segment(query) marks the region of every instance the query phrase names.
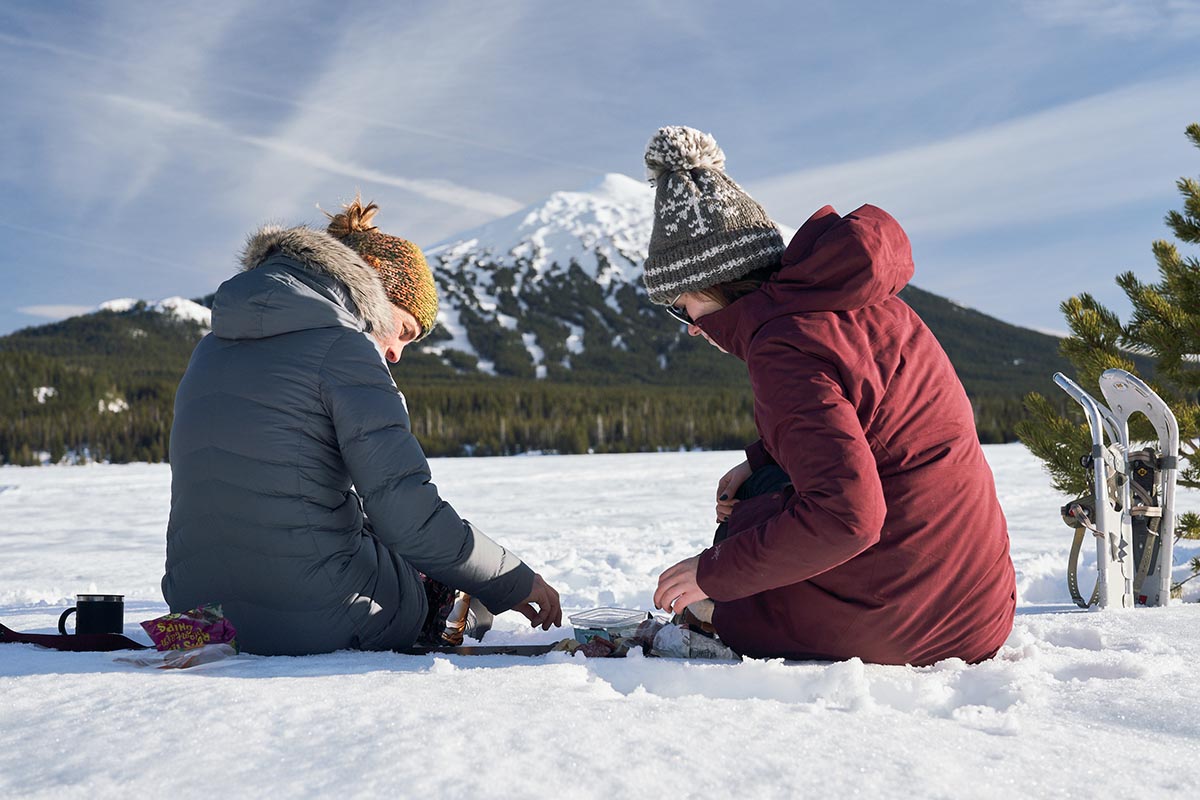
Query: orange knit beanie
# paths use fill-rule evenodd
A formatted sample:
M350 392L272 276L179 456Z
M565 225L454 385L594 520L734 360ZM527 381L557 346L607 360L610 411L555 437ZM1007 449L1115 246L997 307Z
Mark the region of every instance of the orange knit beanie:
M379 209L375 202L362 206L361 198L356 196L353 202L343 206L344 212L331 216L327 232L358 253L362 259L379 273L388 298L393 304L410 312L421 326L421 338L427 336L435 327L438 307L438 298L433 275L421 250L410 241L383 233L370 223Z

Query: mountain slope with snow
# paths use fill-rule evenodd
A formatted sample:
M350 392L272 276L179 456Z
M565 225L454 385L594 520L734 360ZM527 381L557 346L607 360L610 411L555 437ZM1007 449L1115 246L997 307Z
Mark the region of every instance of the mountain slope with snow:
M441 297L440 323L429 338L408 349L393 375L412 401L430 403L415 424L425 425L425 442L441 454L516 452L548 447L571 452L627 447L729 446L752 432L751 416L736 409L749 403L745 366L695 338L648 300L639 280L653 225L653 192L647 184L622 175L607 175L578 191L564 191L426 250ZM197 302L174 296L153 303L128 298L109 301L92 313L0 337L0 369L10 376L14 394L0 401L0 418L10 419L7 437L0 436L0 462L31 463L85 450L117 461L165 457L175 391L196 342L211 327L211 296ZM974 402L980 436L986 441L1010 440L1026 391L1056 392L1049 376L1066 367L1053 337L1009 325L911 286L900 293L940 339ZM686 423L682 440L658 426L667 406ZM612 420L619 419L622 435L637 428L637 443L613 439ZM569 420L552 419L538 408L570 409ZM453 414L466 426L449 431L440 415Z
M106 311L121 314L140 309L162 314L167 317L182 321L195 323L206 330L211 328L212 310L192 300L177 296L173 296L153 303L133 298L121 298L103 302L97 307L96 312Z
M426 251L441 293L440 326L421 350L460 371L596 383L627 382L728 385L744 380L741 365L688 337L680 326L649 301L639 281L653 226L654 191L648 184L623 175L609 174L577 192L559 192L514 214L463 233ZM1030 390L1053 391L1049 376L1066 366L1054 337L1009 325L912 286L901 293L941 340L971 394L1006 393L1017 399ZM794 231L780 226L786 242Z
M686 362L696 349L678 327L650 303L639 283L653 222L653 189L644 183L619 174L608 174L580 191L562 191L509 216L463 233L426 251L441 292L440 329L422 349L455 367L520 377L583 379L663 382L663 374L678 354Z

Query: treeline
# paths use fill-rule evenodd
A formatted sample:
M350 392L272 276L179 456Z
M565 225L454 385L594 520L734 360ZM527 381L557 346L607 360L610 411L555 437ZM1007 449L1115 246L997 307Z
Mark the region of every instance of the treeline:
M435 356L413 351L393 371L408 400L413 428L429 456L498 455L538 451L562 453L620 453L684 448L737 449L757 437L744 365L686 337L656 342L649 334L629 337L629 345L602 348L598 331L583 354L547 350L547 361L570 357L573 369L551 368L548 381L513 377L490 378L476 373L474 363L458 365L466 374L458 374ZM175 390L201 331L197 326L137 307L128 313L102 312L0 337L0 464L25 464L76 459L116 462L167 460ZM968 337L992 322L913 289L910 299L928 317L953 358L973 403L979 437L985 443L1015 441L1015 425L1025 416L1021 395L1048 383L1058 359L1034 333ZM588 314L579 313L580 326L586 328ZM488 353L498 358L499 344ZM657 366L661 354L667 369Z
M110 375L74 366L66 360L27 353L0 352L0 463L24 465L39 464L44 456L56 464L69 454L81 459L121 463L133 461L166 461L177 380L148 377L120 386Z
M757 437L749 388L623 386L601 387L499 380L411 383L405 386L413 431L429 456L508 455L536 451L567 454L640 452L667 449L738 449ZM167 460L175 383L143 383L133 394L117 393L85 376L60 373L39 386L54 386L58 392L38 403L27 383L22 398L9 389L0 401L0 462L29 466L46 457L55 464L66 456L117 463ZM987 397L973 399L980 440L985 443L1011 441L1023 411L1019 398ZM22 358L0 353L0 372L6 387L14 386L10 379ZM108 405L122 398L129 408L111 412Z
M753 418L753 398L748 388L620 386L592 387L559 384L494 381L478 384L406 386L412 429L429 456L508 455L532 451L567 453L617 453L685 449L740 449L758 437ZM985 444L1014 441L1016 424L1025 416L1022 399L1015 396L971 397L979 440Z
M534 451L562 453L623 453L685 448L736 449L755 439L752 398L748 389L690 389L646 386L588 387L564 384L495 381L459 384L412 385L405 387L413 431L429 456L508 455Z

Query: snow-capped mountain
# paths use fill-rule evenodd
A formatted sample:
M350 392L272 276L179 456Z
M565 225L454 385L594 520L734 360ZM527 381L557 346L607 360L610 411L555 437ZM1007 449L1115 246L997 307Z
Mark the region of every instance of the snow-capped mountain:
M557 192L523 210L426 249L441 296L440 325L393 369L398 385L427 412L421 417L423 442L434 454L499 453L541 448L565 452L668 446L734 446L754 429L750 412L735 395L746 390L745 365L693 337L648 299L639 281L652 227L653 192L648 185L623 175L608 175L582 190ZM11 421L0 433L0 462L36 463L41 453L54 462L69 450L115 460L159 460L165 456L175 390L197 341L211 326L211 296L197 302L176 296L155 302L126 299L108 301L92 313L0 336L0 371L12 377L9 398L0 397L0 417ZM975 404L980 436L991 442L1010 438L1026 391L1053 394L1052 373L1067 367L1054 337L1012 326L909 285L901 294L940 339ZM623 440L612 439L612 420L620 419ZM663 427L676 416L685 426L678 433Z
M96 310L118 313L125 313L135 310L141 304L145 310L162 314L168 317L183 321L196 323L205 329L210 329L212 313L210 309L194 301L178 296L174 296L155 302L149 302L132 298L119 298L101 303Z
M439 327L422 350L461 370L526 377L566 377L566 371L617 371L612 377L653 378L649 373L666 370L683 337L679 328L649 302L640 284L641 265L647 254L653 219L653 189L645 183L620 174L608 174L580 191L561 191L516 213L467 232L426 250L441 292Z
M574 261L584 272L602 285L634 282L647 253L653 218L654 191L648 184L620 174L610 173L581 190L556 192L543 201L503 218L462 233L429 249L426 255L445 264L489 257L498 265L516 266L520 261L528 266L534 279L558 265Z
M745 379L742 365L687 336L682 327L649 301L639 279L652 231L654 191L646 182L611 173L579 191L561 191L514 214L463 233L426 251L441 292L440 325L421 348L425 358L460 372L557 379L593 384L617 382L728 385ZM972 395L1000 393L1017 397L1029 390L1049 391L1049 376L1063 365L1055 338L1010 325L909 285L901 294L939 337ZM795 232L780 225L785 241Z

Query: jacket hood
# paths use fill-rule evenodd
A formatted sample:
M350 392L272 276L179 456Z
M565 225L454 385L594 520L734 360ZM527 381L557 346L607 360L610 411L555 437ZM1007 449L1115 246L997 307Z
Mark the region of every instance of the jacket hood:
M760 289L697 321L709 337L727 351L744 359L750 342L760 327L775 318L801 313L850 311L875 305L897 294L912 278L914 268L909 240L897 221L883 210L866 204L843 218L830 206L825 206L812 215L794 235L782 257L781 268Z
M366 332L391 331L393 324L392 308L378 273L361 259L357 253L328 234L303 226L286 229L267 225L249 238L241 257L243 272L224 282L216 294L213 310L213 333L219 337L230 339L261 338L299 330L327 327L350 327Z

